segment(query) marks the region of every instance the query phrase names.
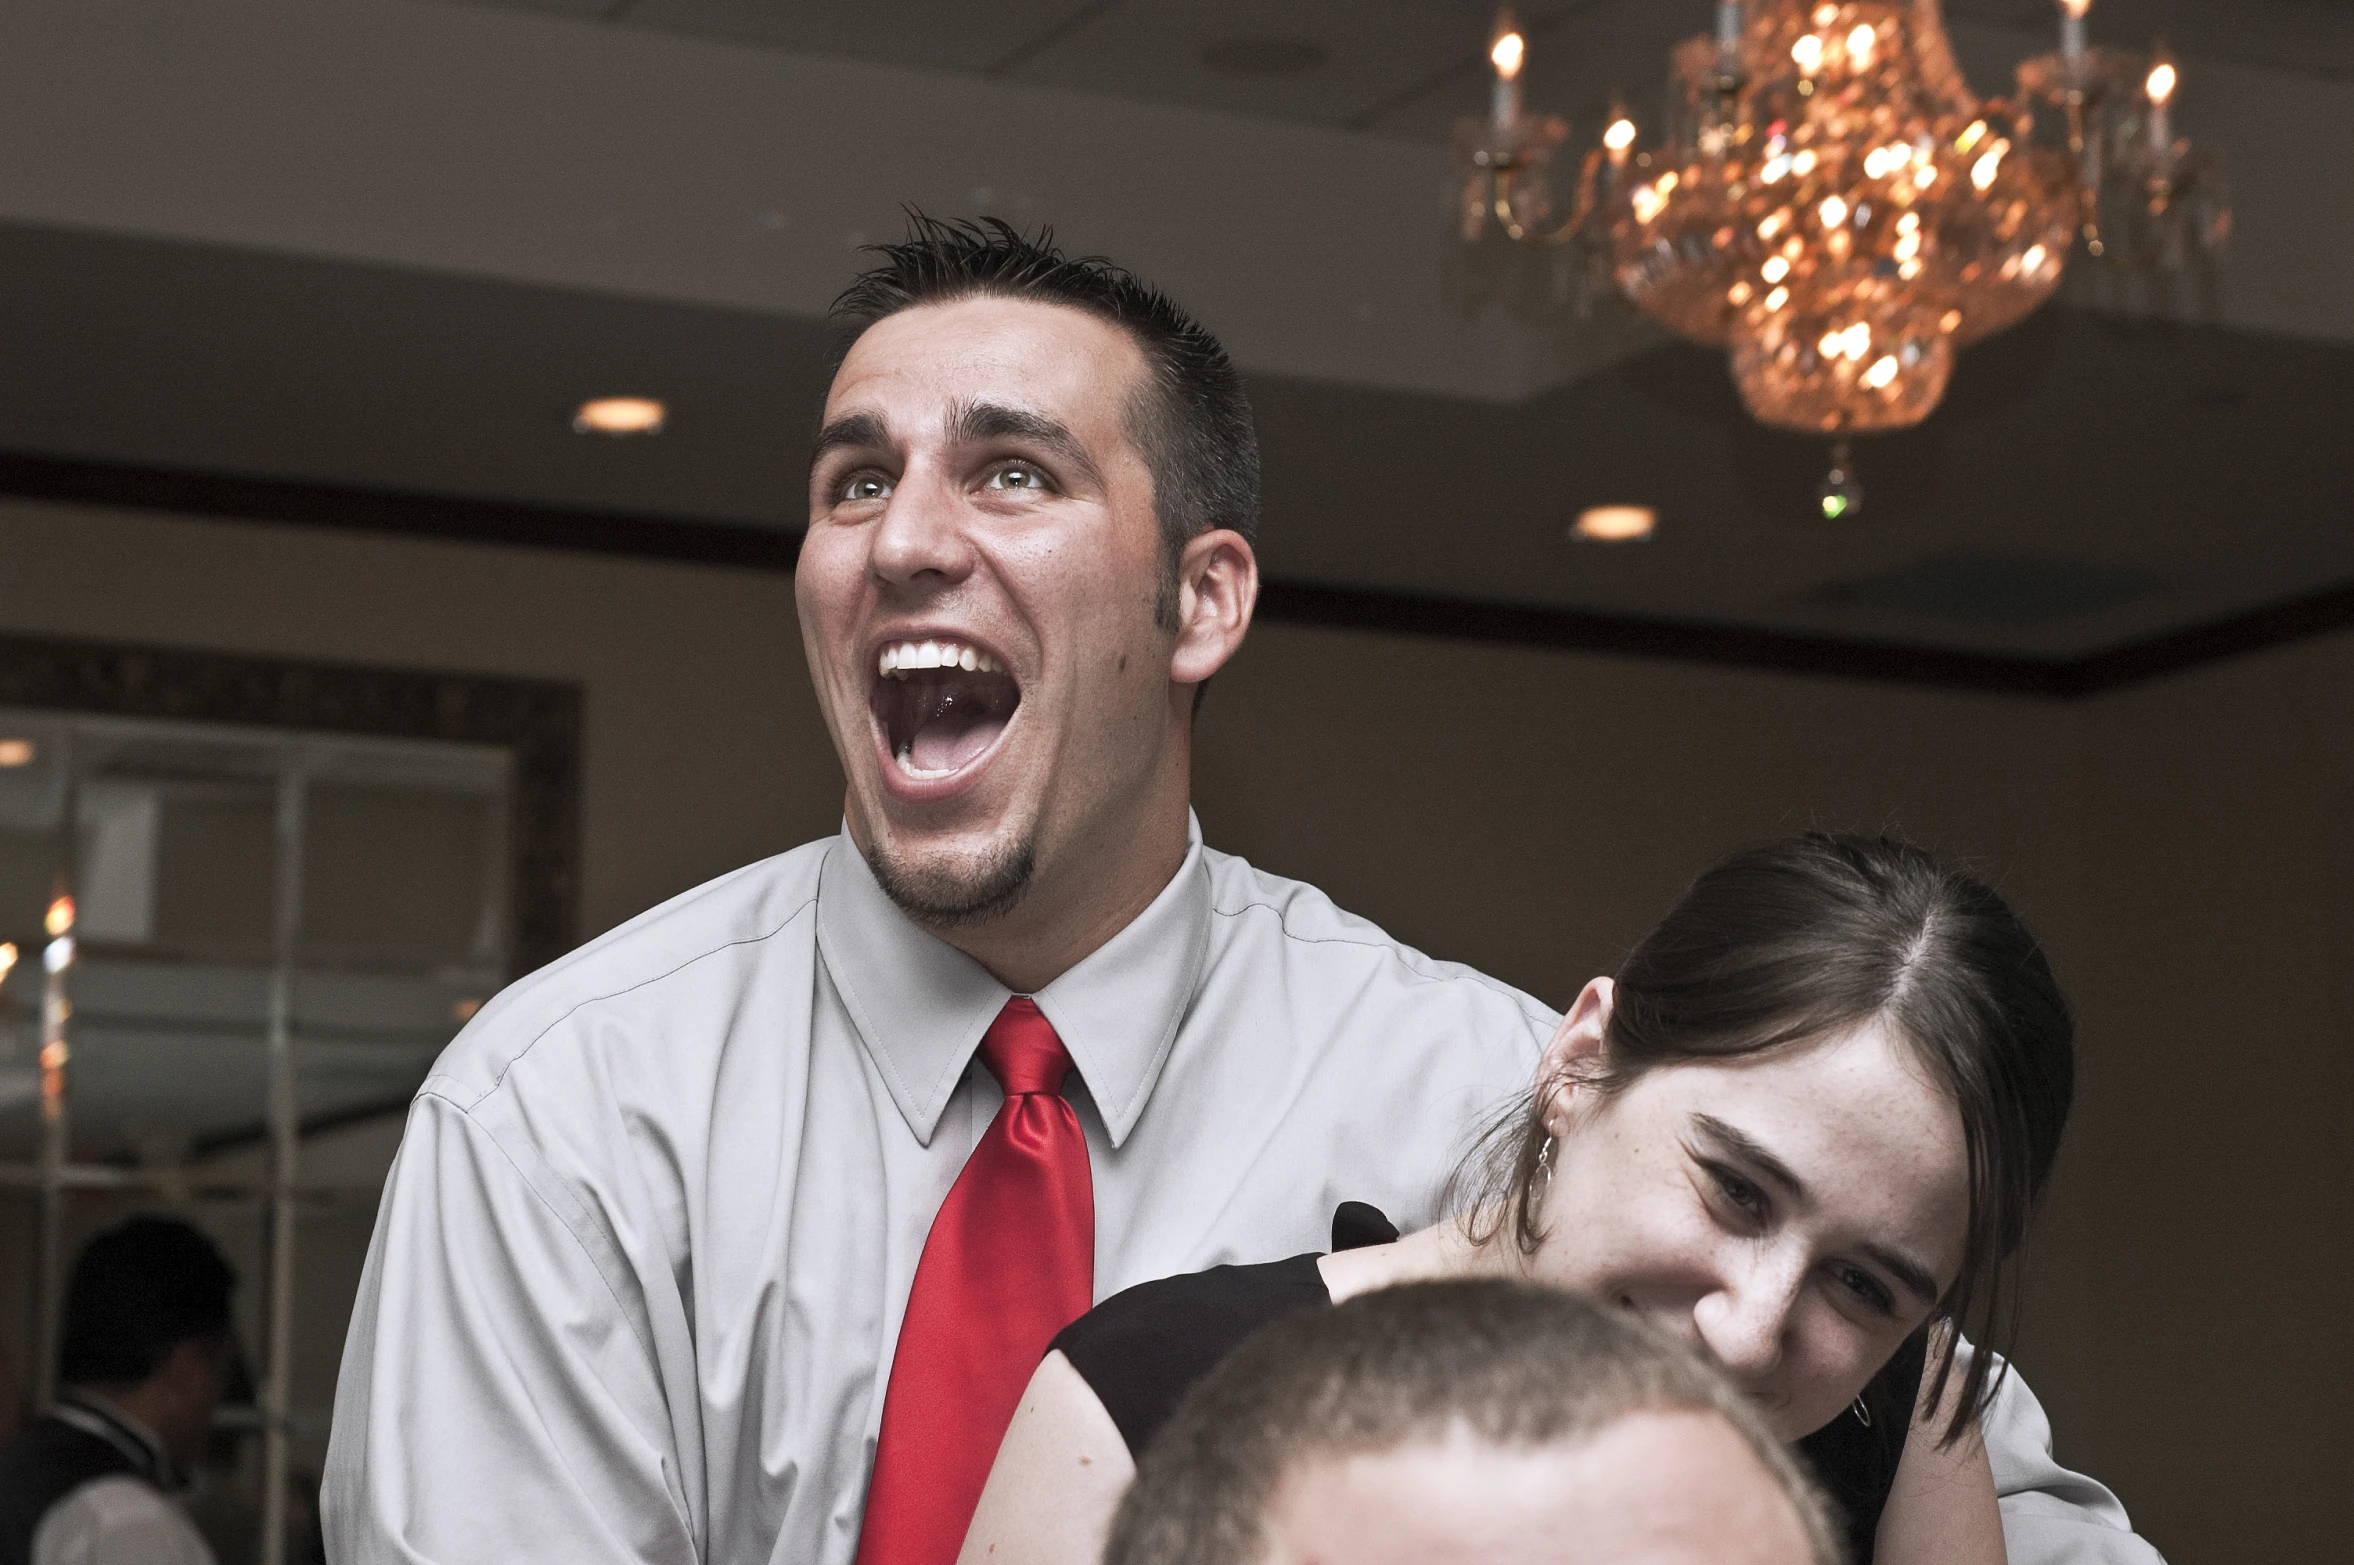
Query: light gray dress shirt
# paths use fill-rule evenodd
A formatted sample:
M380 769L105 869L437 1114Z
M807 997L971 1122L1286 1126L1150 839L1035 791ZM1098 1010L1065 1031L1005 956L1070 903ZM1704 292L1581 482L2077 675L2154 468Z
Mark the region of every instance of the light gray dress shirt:
M974 1051L1010 993L983 969L899 914L848 840L836 837L749 867L669 902L500 994L450 1047L419 1094L385 1193L343 1361L323 1496L330 1555L340 1565L697 1562L849 1565L893 1346L929 1222L1003 1098ZM1089 1142L1096 1206L1096 1298L1172 1273L1323 1248L1339 1200L1371 1200L1408 1228L1433 1219L1438 1188L1480 1116L1524 1086L1558 1018L1538 1002L1482 975L1405 948L1315 891L1201 846L1196 828L1186 860L1157 901L1109 943L1035 996L1077 1064L1068 1093Z

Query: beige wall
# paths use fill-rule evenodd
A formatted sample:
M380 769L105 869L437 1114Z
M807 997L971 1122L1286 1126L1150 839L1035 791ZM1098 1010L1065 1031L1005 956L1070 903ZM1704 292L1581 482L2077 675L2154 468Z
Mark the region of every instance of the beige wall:
M2042 1247L2024 1362L2055 1413L2063 1453L2115 1482L2149 1533L2178 1561L2325 1553L2354 1443L2327 1400L2348 1380L2347 1348L2321 1308L2348 1294L2349 1137L2328 1121L2348 1098L2354 991L2354 636L2317 642L2092 702L2068 705L1268 625L1215 687L1202 717L1197 804L1213 842L1308 880L1434 953L1479 964L1559 1004L1617 957L1704 861L1734 844L1809 825L1892 826L1978 865L2044 929L2083 1011L2084 1096ZM712 874L833 828L840 784L802 669L787 577L751 572L0 503L0 630L574 679L588 690L583 928L592 933ZM323 1375L342 1321L330 1299L307 1324L306 1379ZM352 1265L359 1225L320 1234L316 1254Z

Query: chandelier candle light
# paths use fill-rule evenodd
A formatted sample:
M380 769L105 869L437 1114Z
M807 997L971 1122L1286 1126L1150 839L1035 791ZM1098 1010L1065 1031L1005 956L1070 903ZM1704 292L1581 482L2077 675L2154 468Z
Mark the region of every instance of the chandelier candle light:
M2170 112L2180 79L2171 60L2090 47L2085 37L2089 0L2060 0L2060 50L2020 65L2016 100L1977 100L1956 65L1934 0L1718 0L1714 31L1673 51L1670 123L1658 148L1638 150L1634 122L1615 104L1566 213L1554 221L1550 161L1569 131L1558 117L1526 114L1519 86L1528 46L1505 12L1490 51L1497 76L1490 117L1458 126L1464 239L1477 240L1491 222L1522 243L1582 245L1635 308L1685 337L1729 350L1733 377L1749 411L1767 425L1834 438L1833 470L1820 495L1825 518L1852 514L1861 502L1846 437L1916 424L1942 400L1959 347L2015 324L2052 296L2074 245L2120 270L2145 272L2214 256L2230 229L2221 159L2174 137Z

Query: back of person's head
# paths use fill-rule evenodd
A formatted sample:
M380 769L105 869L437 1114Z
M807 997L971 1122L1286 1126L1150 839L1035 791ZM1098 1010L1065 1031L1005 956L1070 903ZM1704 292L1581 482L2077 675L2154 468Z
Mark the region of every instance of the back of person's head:
M230 1330L234 1273L211 1240L183 1220L139 1215L97 1235L84 1247L71 1273L65 1304L59 1372L66 1383L93 1387L132 1386L149 1380L182 1342L219 1338Z
M2014 1326L2017 1294L2007 1271L2050 1174L2072 1102L2075 1063L2071 1012L2038 941L1996 891L1911 844L1889 836L1812 832L1736 853L1706 871L1627 957L1616 975L1603 1064L1581 1083L1610 1094L1659 1068L1797 1049L1877 1020L1906 1041L1959 1109L1969 1173L1967 1232L1962 1266L1934 1319L1956 1329L1939 1332L1930 1389L1942 1399L1954 1369L1960 1332L1983 1346L2003 1347ZM1546 1130L1540 1092L1492 1136L1485 1159L1474 1161L1469 1204L1512 1229L1525 1252L1536 1249ZM1992 1397L1994 1353L1969 1357L1948 1438L1958 1435Z
M861 329L905 309L984 296L1026 300L1078 309L1120 328L1139 346L1149 370L1145 394L1129 412L1129 434L1152 473L1156 514L1171 570L1185 542L1206 530L1225 527L1254 540L1259 512L1259 454L1252 417L1239 375L1216 338L1169 296L1102 256L1069 256L1055 246L1050 230L1028 237L996 218L950 223L911 213L907 239L870 248L882 259L836 299L834 314Z
M1707 1560L1835 1565L1840 1551L1819 1496L1740 1393L1687 1349L1622 1312L1560 1292L1497 1279L1404 1284L1282 1320L1256 1334L1191 1391L1145 1453L1113 1526L1104 1565L1257 1565L1303 1552L1301 1534L1340 1528L1381 1541L1382 1557L1408 1557L1429 1537L1456 1539L1461 1557L1564 1562ZM1362 1468L1355 1490L1329 1480L1352 1463Z

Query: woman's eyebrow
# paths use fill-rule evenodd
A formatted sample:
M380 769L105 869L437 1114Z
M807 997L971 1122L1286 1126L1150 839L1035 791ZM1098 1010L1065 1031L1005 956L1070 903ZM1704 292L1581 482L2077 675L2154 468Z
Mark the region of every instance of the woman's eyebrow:
M1812 1198L1806 1186L1786 1163L1744 1131L1712 1115L1697 1112L1692 1117L1693 1125L1727 1152L1755 1168L1762 1176L1783 1188L1793 1201L1804 1203ZM1941 1295L1929 1269L1908 1255L1883 1244L1868 1241L1858 1247L1861 1254L1892 1277L1902 1288L1933 1308Z
M1803 1203L1811 1200L1811 1194L1802 1180L1787 1164L1744 1131L1710 1114L1695 1111L1692 1117L1693 1124L1726 1151L1750 1164L1767 1179L1783 1188L1793 1200Z

